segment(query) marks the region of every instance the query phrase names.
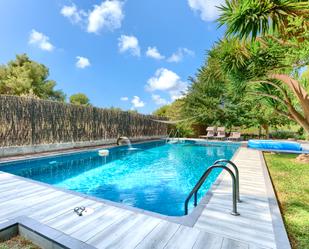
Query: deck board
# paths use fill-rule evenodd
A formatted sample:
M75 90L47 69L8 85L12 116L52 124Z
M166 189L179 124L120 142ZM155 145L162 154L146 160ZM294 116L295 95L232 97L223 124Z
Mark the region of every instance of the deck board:
M180 225L178 224L172 223L165 221L161 221L153 230L137 245L136 249L159 249L164 248L164 247L180 227Z
M198 237L193 247L193 249L203 249L208 248L217 249L221 249L222 247L223 239L221 236L210 234L205 232L201 232Z
M81 240L86 242L92 238L101 231L110 226L113 224L119 224L119 221L126 218L127 217L133 215L129 212L123 212L123 210L121 210L113 208L113 209L106 214L104 214L99 218L89 224L89 226L85 227L70 234L72 236Z
M132 227L137 224L141 224L146 221L146 217L144 216L140 216L136 214L132 214L114 223L100 231L95 235L87 241L89 243L99 248L108 248L108 246L112 245L118 239L125 235L131 228Z
M234 216L230 215L232 203L231 192L231 180L229 175L225 172L220 175L221 181L218 188L213 191L213 195L209 202L206 206L194 227L204 231L213 232L237 240L248 241L263 247L276 248L273 226L263 172L260 156L258 151L245 148L242 148L239 152L234 161L239 168L240 180L240 197L242 202L238 204L238 211L241 216ZM223 247L230 248L226 245L226 241Z
M172 237L168 242L168 244L163 248L168 249L192 249L197 240L201 232L200 230L189 228L190 227L181 226Z
M145 216L146 218L137 223L126 233L121 236L119 236L115 239L113 243L110 244L106 247L111 248L115 248L115 249L119 248L134 249L139 243L141 241L153 230L158 226L160 222L163 222L161 220L150 217Z

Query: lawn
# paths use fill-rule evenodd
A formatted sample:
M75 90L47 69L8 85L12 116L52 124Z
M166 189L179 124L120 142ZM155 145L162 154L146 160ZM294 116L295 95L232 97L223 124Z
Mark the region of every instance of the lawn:
M309 249L309 163L301 163L296 161L296 155L288 154L275 154L265 153L265 157L271 176L278 197L286 228L293 248L298 249Z

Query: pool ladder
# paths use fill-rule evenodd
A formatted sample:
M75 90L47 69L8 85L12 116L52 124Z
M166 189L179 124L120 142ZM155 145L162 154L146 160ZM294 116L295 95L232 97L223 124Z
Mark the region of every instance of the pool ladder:
M194 205L196 208L197 204L197 194L199 190L213 169L220 168L227 171L231 177L232 179L232 210L231 214L238 217L239 213L237 211L237 202L241 202L239 194L239 172L237 167L232 161L225 159L221 159L216 161L215 160L214 164L207 169L197 183L189 194L185 201L185 215L189 214L188 213L188 208L189 202L193 195L194 195ZM227 165L231 165L234 168L235 174L232 171ZM222 164L226 162L226 166Z
M168 135L165 142L167 143L170 138L177 138L178 135L179 137L179 129L174 129L176 130L172 129L171 130ZM179 139L178 137L178 141L179 143ZM174 135L173 133L174 131Z

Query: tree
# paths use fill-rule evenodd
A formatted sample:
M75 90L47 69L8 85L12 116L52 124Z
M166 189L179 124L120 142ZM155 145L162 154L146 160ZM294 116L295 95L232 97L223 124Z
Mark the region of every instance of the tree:
M234 0L230 2L226 1L226 6L221 6L222 13L219 19L222 25L227 25L227 35L251 40L249 41L245 40L241 41L234 38L226 39L220 43L220 58L222 62L223 69L236 84L242 89L249 89L254 94L264 99L267 98L269 102L278 114L282 115L294 120L309 133L309 95L303 81L298 76L298 71L304 66L309 65L309 21L308 2L279 0L265 0L261 1L255 0Z
M222 62L218 53L223 50L218 45L209 51L205 65L199 70L195 78L191 79L192 83L190 87L187 95L184 101L184 111L188 117L194 117L194 121L198 124L223 126L230 128L235 127L254 127L259 126L264 128L267 134L270 126L274 126L287 124L289 121L285 118L280 117L277 115L267 107L265 102L256 100L258 99L254 96L241 94L241 90L234 84L232 82L229 75L222 69Z
M184 104L184 100L183 98L175 100L172 104L166 105L165 105L153 112L153 114L160 117L164 117L172 121L181 121L170 125L170 129L173 129L178 131L177 136L184 137L188 137L193 135L193 130L191 126L193 119L188 118L184 115L183 108Z
M219 123L224 123L225 117L223 107L226 102L226 98L225 93L227 89L226 87L227 81L224 74L222 74L222 70L220 68L219 62L217 58L211 55L212 51L208 51L208 56L205 65L200 68L197 73L195 78L191 78L191 85L188 90L188 94L186 96L184 100L184 112L187 117L194 117L195 122L206 125L215 125Z
M36 98L53 100L65 102L65 94L60 90L55 90L56 82L52 80L48 80L49 72L48 68L45 66L29 59L29 57L25 54L20 54L22 55L17 55L15 60L10 61L7 65L0 66L0 94L14 95L34 97Z
M78 94L74 94L70 96L70 103L73 104L78 105L82 105L89 106L90 105L90 101L88 97L85 94L81 93L76 93Z
M170 105L164 105L162 106L153 112L153 115L160 117L167 117L168 119L168 110L170 107Z

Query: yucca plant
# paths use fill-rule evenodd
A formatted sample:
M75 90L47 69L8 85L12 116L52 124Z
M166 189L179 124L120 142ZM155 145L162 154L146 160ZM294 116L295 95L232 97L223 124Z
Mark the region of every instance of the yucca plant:
M247 38L255 39L258 35L273 34L279 33L284 34L288 29L291 17L302 17L305 26L308 26L309 5L308 1L273 0L272 0L226 0L224 5L218 7L221 11L220 17L218 18L219 26L226 25L226 35L237 35L240 39Z

